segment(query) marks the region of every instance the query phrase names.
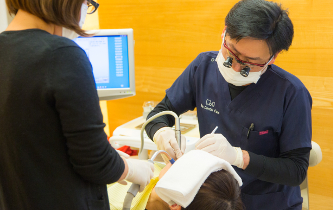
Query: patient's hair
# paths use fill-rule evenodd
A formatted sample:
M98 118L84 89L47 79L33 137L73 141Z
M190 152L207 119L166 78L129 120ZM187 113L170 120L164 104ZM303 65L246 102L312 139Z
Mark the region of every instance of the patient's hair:
M194 199L191 203L187 208L183 208L181 209L192 210L202 209L211 210L243 210L244 208L241 198L240 193L240 187L238 183L231 173L225 170L221 170L211 174L206 180L204 184L201 187Z

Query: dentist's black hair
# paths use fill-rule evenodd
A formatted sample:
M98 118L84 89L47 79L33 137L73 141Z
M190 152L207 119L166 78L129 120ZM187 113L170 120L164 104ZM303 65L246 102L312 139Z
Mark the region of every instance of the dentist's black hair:
M288 11L283 9L278 3L261 0L241 0L232 7L225 19L225 24L227 27L227 33L231 38L237 41L247 37L259 40L265 40L270 50L271 56L283 50L288 50L292 42L294 31L292 22L288 16Z

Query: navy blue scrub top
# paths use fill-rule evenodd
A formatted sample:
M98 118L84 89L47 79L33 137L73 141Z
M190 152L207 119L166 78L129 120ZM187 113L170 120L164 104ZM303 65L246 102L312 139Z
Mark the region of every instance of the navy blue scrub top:
M232 100L231 99L228 84L220 73L215 60L218 52L214 51L201 53L185 70L166 92L168 98L178 113L183 113L196 107L201 137L209 133L218 125L216 133L220 133L224 135L231 145L256 154L271 157L278 157L280 153L304 147L311 147L312 128L311 123L311 115L312 99L308 91L298 78L275 65L270 65L256 84L253 83ZM255 177L248 175L241 169L234 167L243 180L242 193L242 198L247 210L301 209L302 199L299 186L294 187L261 181ZM254 128L248 135L249 127L253 122Z

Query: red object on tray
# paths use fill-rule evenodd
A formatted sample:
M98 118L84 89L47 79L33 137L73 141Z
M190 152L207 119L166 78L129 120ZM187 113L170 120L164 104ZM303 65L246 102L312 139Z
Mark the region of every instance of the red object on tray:
M138 150L133 150L129 147L131 146L125 146L127 145L123 146L116 149L119 150L131 156L138 155Z

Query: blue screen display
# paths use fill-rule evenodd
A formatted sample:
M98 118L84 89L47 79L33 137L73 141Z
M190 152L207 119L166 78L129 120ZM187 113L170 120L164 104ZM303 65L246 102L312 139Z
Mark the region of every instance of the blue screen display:
M98 89L123 88L129 88L129 70L128 47L128 37L125 35L111 35L109 36L80 37L73 40L86 52L86 53L91 63L93 68L93 72L97 88Z

